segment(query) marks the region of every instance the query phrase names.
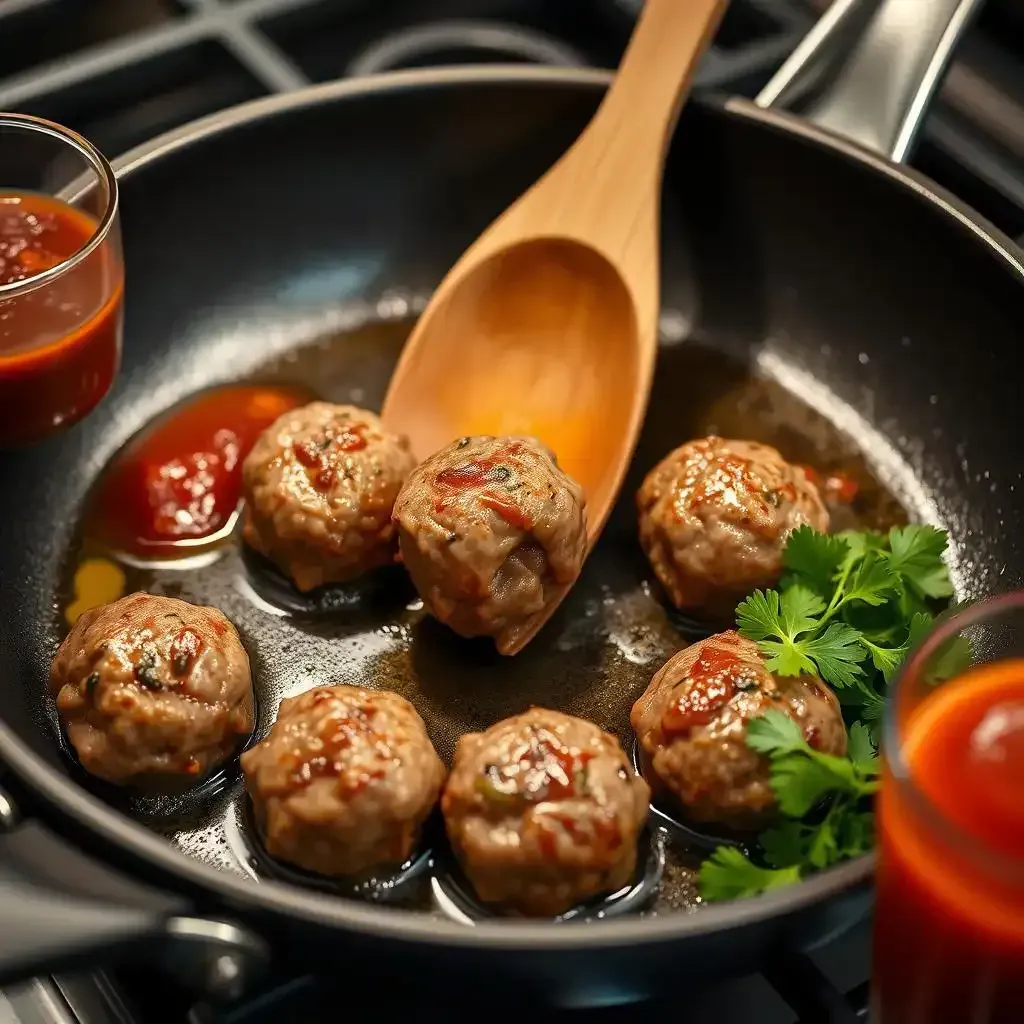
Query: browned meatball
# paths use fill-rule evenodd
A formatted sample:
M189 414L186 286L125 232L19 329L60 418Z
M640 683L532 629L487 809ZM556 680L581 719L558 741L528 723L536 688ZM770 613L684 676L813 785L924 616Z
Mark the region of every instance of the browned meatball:
M124 783L148 776L198 777L230 757L254 726L253 693L249 661L233 625L215 608L195 606L173 598L137 593L83 613L63 642L51 666L50 683L60 717L82 765L93 774L114 783Z
M582 487L560 470L554 455L533 437L464 437L426 459L411 475L395 502L394 521L398 524L401 555L429 612L462 636L493 636L500 654L514 654L529 640L551 604L557 603L580 574L586 547L586 512Z
M590 722L555 711L537 708L498 723L482 733L468 734L459 741L449 781L441 801L448 837L480 900L531 915L556 915L594 896L616 890L629 883L636 867L638 837L648 817L650 789L634 772L617 739Z
M386 433L376 414L351 406L315 402L284 414L261 435L243 463L243 477L246 506L245 540L257 551L269 558L305 592L329 582L345 582L367 571L393 561L396 554L395 531L390 518L396 495L415 463L407 438Z
M269 736L242 755L241 762L258 826L270 855L322 875L357 876L380 864L402 864L413 853L422 825L438 799L446 772L413 705L397 694L338 685L317 688L283 701Z
M775 448L750 441L726 440L714 436L682 445L664 458L646 477L637 495L641 544L655 572L676 607L712 618L730 617L737 602L755 589L774 586L782 571L781 555L789 534L802 523L822 532L828 529L829 515L816 487L802 468L787 463Z
M777 677L767 670L757 645L731 630L700 641L673 656L658 672L631 712L631 722L641 745L645 764L656 790L665 790L679 801L687 815L695 821L714 822L740 829L759 826L776 810L768 759L746 744L747 723L775 708L799 723L810 746L833 755L845 754L847 737L838 702L833 692L815 676Z

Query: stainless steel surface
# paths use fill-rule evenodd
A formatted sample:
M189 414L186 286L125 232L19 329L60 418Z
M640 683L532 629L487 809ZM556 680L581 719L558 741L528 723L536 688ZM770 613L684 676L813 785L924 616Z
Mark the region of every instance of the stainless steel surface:
M19 822L19 817L16 806L8 794L0 787L0 832L12 829Z
M374 74L407 66L410 62L425 63L431 55L443 56L444 52L462 49L477 50L536 63L569 66L583 66L586 62L576 50L545 35L519 26L483 21L447 21L407 28L379 39L356 56L347 67L348 75Z
M858 25L870 17L879 5L879 0L834 0L757 96L754 102L762 108L786 107L803 96L807 89L837 60L841 53L849 53L849 44Z
M178 916L167 922L167 934L170 941L165 964L181 982L213 1002L224 1002L238 999L258 977L269 961L269 952L264 942L250 932L230 922Z
M938 86L955 47L982 0L883 0L834 80L812 104L805 115L816 124L898 162L905 161L920 127L929 101ZM821 61L825 50L841 32L862 5L855 0L838 0L824 17L824 27L815 30L773 78L755 101L766 108L781 100L813 62Z
M30 980L0 991L0 1024L78 1024L79 1019L71 1010L53 979L43 978Z

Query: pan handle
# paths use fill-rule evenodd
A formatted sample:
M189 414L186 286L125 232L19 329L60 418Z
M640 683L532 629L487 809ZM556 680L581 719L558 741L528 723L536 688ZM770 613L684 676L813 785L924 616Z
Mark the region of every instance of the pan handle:
M20 822L11 799L0 789L0 985L49 972L87 966L91 968L138 956L154 956L179 980L209 999L235 999L266 960L266 945L233 923L192 917L187 899L151 889L92 859L36 820Z
M798 97L808 77L834 71L823 90L802 114L813 123L899 163L906 160L932 97L943 76L955 46L982 0L836 0L754 101L762 108L785 108Z

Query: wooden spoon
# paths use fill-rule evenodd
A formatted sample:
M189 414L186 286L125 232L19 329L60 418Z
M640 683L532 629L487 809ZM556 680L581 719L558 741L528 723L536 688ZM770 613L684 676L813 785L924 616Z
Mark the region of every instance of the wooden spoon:
M584 485L588 506L588 549L593 547L611 510L635 446L648 401L656 353L659 310L659 215L662 171L671 133L697 64L729 0L647 0L616 77L592 121L565 155L470 246L440 285L407 342L390 383L382 414L388 428L407 434L421 460L461 435L536 435L553 450L564 469Z

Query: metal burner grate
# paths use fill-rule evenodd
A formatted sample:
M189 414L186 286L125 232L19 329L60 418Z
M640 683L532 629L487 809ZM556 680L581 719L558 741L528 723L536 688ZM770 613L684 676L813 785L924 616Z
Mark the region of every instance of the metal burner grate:
M80 131L113 156L157 134L238 102L320 81L400 67L495 61L614 67L617 63L643 0L294 0L0 0L0 108L48 116ZM1006 29L1007 0L994 4L964 44L944 89L940 112L930 119L916 165L958 194L1011 235L1024 233L1024 77L1017 54L1024 46L1024 28ZM734 0L698 75L698 86L751 96L765 83L828 0Z
M80 131L112 155L170 128L236 103L272 92L287 92L313 82L401 67L489 61L615 66L632 26L629 8L598 0L561 0L556 6L545 0L398 0L384 5L373 0L103 0L0 0L0 108L50 117ZM763 82L797 40L806 22L783 0L736 0L700 70L699 85L750 93Z

